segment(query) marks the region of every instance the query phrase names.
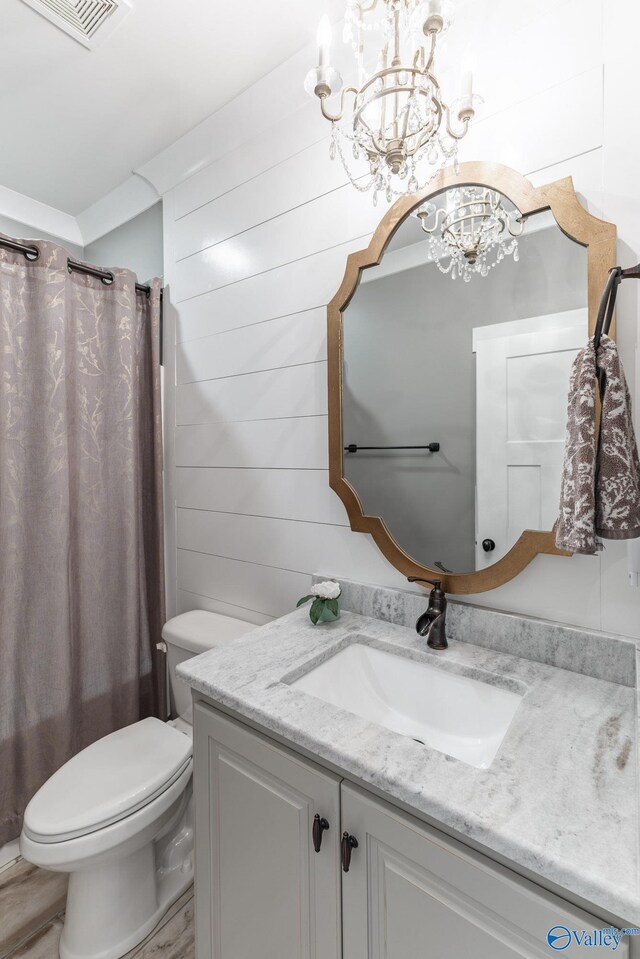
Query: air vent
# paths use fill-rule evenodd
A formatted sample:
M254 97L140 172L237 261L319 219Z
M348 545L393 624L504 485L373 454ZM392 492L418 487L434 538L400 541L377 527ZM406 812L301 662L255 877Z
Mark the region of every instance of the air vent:
M86 47L91 48L104 41L130 9L129 0L22 0L30 7Z

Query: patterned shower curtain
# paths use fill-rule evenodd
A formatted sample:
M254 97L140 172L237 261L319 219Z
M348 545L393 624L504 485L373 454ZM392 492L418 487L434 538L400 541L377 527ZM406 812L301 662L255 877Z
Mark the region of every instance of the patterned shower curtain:
M67 270L67 251L44 241L22 241L39 247L40 257L34 262L0 247L0 845L19 835L24 807L41 784L73 754L111 731L149 715L165 716L164 658L156 650L164 618L162 514L162 463L159 354L160 280L153 280L150 298L135 291L136 276L128 270L116 269L113 284Z

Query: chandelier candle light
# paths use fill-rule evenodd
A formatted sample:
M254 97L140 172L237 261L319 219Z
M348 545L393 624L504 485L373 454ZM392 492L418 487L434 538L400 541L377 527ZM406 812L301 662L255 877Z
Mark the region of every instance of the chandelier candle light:
M351 44L356 60L358 85L343 88L341 76L330 64L331 26L325 14L318 29L318 66L310 71L305 82L306 91L319 98L322 114L332 124L331 157L338 153L353 185L362 192L372 189L375 203L379 192L383 192L390 203L394 197L414 193L423 188L448 161L457 165L458 141L465 136L479 98L472 93L472 74L467 71L463 76L461 97L450 107L445 104L434 66L437 41L451 23L450 4L444 0L347 0L344 40ZM341 93L338 111L332 114L327 105L328 98ZM363 160L366 166L352 170L345 151L352 153L355 161ZM367 73L366 62L376 62L375 72Z
M446 205L438 207L433 202L426 202L413 213L421 222L423 230L430 235L430 253L439 270L444 273L450 273L453 279L461 277L468 282L474 274L485 276L507 256L512 256L516 262L519 258L517 237L524 231L524 219L517 209L508 211L503 204L500 193L483 187L475 186L465 186L445 192Z

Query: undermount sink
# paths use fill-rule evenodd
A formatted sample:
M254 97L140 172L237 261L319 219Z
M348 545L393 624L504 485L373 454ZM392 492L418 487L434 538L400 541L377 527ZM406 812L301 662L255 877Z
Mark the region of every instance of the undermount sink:
M524 695L477 679L355 642L340 651L290 684L291 686L478 768L488 768L495 756Z

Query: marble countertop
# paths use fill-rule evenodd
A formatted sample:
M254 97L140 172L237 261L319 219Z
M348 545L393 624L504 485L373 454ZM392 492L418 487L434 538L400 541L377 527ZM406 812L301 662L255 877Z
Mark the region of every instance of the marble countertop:
M465 837L617 916L628 925L640 925L640 892L638 874L638 804L636 731L637 711L635 688L463 642L452 641L447 652L432 652L412 629L345 611L339 621L312 627L305 607L259 628L230 645L200 655L178 666L179 676L206 697L340 769L346 778L353 777ZM477 769L286 685L354 640L487 680L523 682L528 689L490 768Z

